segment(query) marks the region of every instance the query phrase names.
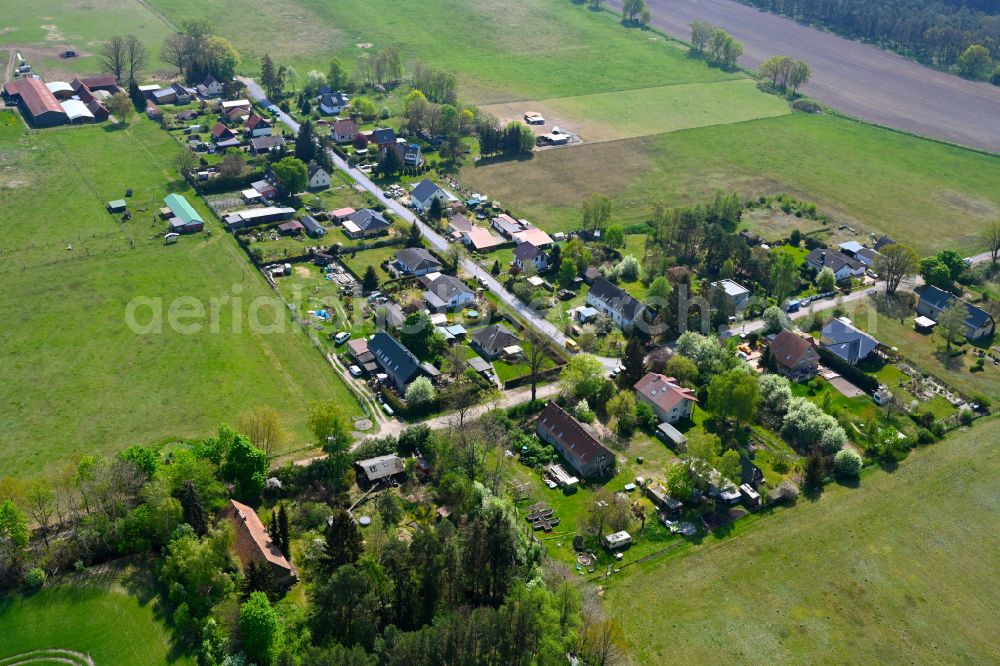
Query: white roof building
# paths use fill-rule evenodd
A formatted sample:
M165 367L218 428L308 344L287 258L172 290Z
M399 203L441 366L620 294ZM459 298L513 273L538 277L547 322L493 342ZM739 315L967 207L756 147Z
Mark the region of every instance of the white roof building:
M71 122L83 118L88 118L93 120L94 116L84 103L79 100L71 100L60 102L61 106Z

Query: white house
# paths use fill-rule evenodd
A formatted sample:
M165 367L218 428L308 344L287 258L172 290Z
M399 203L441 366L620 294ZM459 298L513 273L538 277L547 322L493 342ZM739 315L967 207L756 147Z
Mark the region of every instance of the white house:
M320 189L329 187L331 183L330 176L322 167L315 163L311 162L308 166L309 189Z
M335 142L340 143L347 143L353 141L357 133L357 126L354 120L350 118L338 118L333 124L331 128L331 135Z
M272 136L273 127L272 122L256 113L251 113L244 122L244 130L250 137L254 138L268 136Z
M644 308L642 304L626 292L608 281L603 277L598 277L594 282L589 291L586 300L587 304L609 316L620 328L627 329L633 327Z
M404 146L402 152L404 165L414 167L421 166L423 159L420 144L412 143Z
M348 107L349 103L349 98L339 91L324 94L319 96L319 109L323 114L330 115L338 114Z
M691 416L693 406L697 399L692 391L679 385L676 379L661 374L649 372L634 385L638 401L648 403L662 423L672 423Z
M224 91L224 87L223 83L217 80L212 75L207 75L201 84L197 86L197 90L202 97L214 97L221 96Z
M455 199L454 197L428 179L424 179L414 187L410 195L410 200L414 209L421 211L427 210L430 206L433 199L438 199L441 203L443 207Z
M396 266L399 272L406 275L420 276L435 272L440 272L442 267L440 263L430 252L423 248L407 248L396 252Z
M432 273L425 276L422 280L426 286L423 296L431 311L438 312L457 309L474 302L475 296L473 291L460 280L454 277L437 273Z
M517 246L514 251L514 257L513 261L514 265L521 269L528 265L533 265L536 270L541 271L545 270L548 265L548 255L542 250L530 242L524 242Z
M730 279L724 279L713 283L712 282L711 287L724 290L729 301L735 306L737 310L741 310L746 304L751 294L750 290L734 281Z
M818 273L824 268L829 267L838 281L853 277L862 277L865 272L865 265L837 250L817 248L811 251L807 256L805 260L808 266Z

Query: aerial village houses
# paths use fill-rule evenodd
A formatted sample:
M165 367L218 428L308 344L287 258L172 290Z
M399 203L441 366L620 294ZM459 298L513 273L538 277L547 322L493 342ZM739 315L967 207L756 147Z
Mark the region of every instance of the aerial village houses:
M217 147L221 148L232 147L236 147L240 145L240 140L232 130L221 122L217 122L212 131L213 139Z
M405 391L407 385L420 373L420 364L416 357L401 343L384 331L379 331L368 341L368 349L373 355L376 361L400 392Z
M536 421L536 432L540 439L552 445L581 478L589 479L601 476L608 472L614 465L614 455L602 444L579 422L568 413L550 400Z
M838 281L844 280L853 277L862 277L865 272L865 265L858 261L836 250L818 248L811 251L806 257L805 261L817 274L824 268L829 267Z
M523 269L529 265L533 266L537 271L543 271L548 265L548 255L540 248L529 242L524 242L517 246L514 251L514 255L513 264L520 269Z
M770 353L776 367L780 373L793 380L798 381L812 378L817 374L819 359L818 354L812 342L789 330L784 329L774 337L770 344Z
M471 337L471 345L473 349L489 360L495 360L502 354L503 350L520 344L521 339L502 324L492 324L474 332Z
M250 140L250 153L256 155L266 154L272 151L281 152L285 146L285 139L281 136L272 136L257 137Z
M308 181L308 189L314 190L329 187L331 183L330 175L325 169L315 162L310 162L307 169Z
M410 200L413 207L418 211L424 211L430 208L432 200L438 199L443 206L447 205L453 198L441 188L429 180L424 179L414 187L410 195Z
M922 289L916 309L917 313L933 320L937 321L942 311L954 302L959 297L933 286L928 285ZM963 300L968 313L966 318L964 336L971 341L979 340L992 334L995 329L995 322L992 316L984 310Z
M273 542L269 534L254 510L246 505L231 499L223 515L234 528L235 536L235 551L244 569L252 562L268 568L280 586L289 587L297 581L297 573L294 567Z
M632 328L645 307L632 296L603 277L598 277L593 283L586 297L587 304L610 317L618 326L624 329Z
M336 143L347 143L353 141L358 131L355 121L349 118L338 118L332 125L330 134Z
M427 250L423 248L406 248L397 252L395 256L395 267L397 271L404 275L422 276L429 273L440 272L442 267L439 261Z
M710 286L724 291L729 302L734 306L737 311L741 311L746 305L749 300L751 294L750 290L734 281L730 279L724 279L710 284Z
M692 390L680 386L676 379L656 373L649 372L634 385L638 401L650 404L660 422L673 423L691 416L694 404L698 401Z
M432 312L443 312L456 309L473 303L475 299L475 293L463 282L454 276L431 273L420 278L425 287L423 298Z
M365 238L386 234L392 225L379 212L366 208L349 214L342 224L345 235L352 239Z
M821 331L821 341L822 347L849 364L854 365L868 357L880 344L876 339L855 327L847 317L841 317L830 321Z
M840 244L839 248L842 253L854 259L867 267L873 266L876 260L881 254L877 250L867 247L856 241L849 241Z

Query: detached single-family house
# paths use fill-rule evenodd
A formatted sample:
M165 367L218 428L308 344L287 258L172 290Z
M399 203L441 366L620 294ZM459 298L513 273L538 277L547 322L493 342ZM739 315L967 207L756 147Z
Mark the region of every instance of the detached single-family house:
M461 239L463 233L471 230L476 225L465 216L460 213L456 213L449 218L448 223L448 229L452 239Z
M467 231L461 233L461 241L475 251L487 251L505 243L504 239L486 229L478 226L474 226Z
M278 195L278 189L274 184L267 180L262 179L254 182L250 185L263 199L272 199Z
M249 100L245 99L238 99L236 100L230 100L221 102L220 109L225 114L235 109L241 109L248 115L252 106Z
M586 297L587 304L599 310L607 315L619 326L624 329L632 328L644 309L643 305L632 296L603 277L598 277L593 283Z
M746 306L751 294L750 290L734 281L730 279L724 279L710 284L710 286L717 289L722 289L725 293L727 298L738 311L742 310Z
M339 91L329 92L319 96L319 108L320 112L326 115L334 115L339 114L349 106L349 98Z
M871 267L881 254L877 250L867 247L856 241L850 241L839 244L839 249L842 253L854 259L867 267Z
M326 230L313 216L306 215L301 218L301 222L307 233L311 237L318 238L326 234Z
M349 118L338 118L332 125L330 135L336 143L347 143L353 141L357 133L357 126L354 120Z
M197 85L197 90L200 95L205 98L221 96L224 91L224 87L223 83L217 80L212 75L207 75L201 84Z
M822 330L821 335L822 347L851 365L855 365L862 360L868 357L880 344L876 339L855 327L847 316L831 320Z
M941 312L959 297L933 286L925 286L921 292L916 311L921 315L937 321ZM984 310L972 304L962 301L966 306L968 312L965 322L965 337L970 340L978 340L993 333L995 329L995 322L992 316Z
M422 152L419 144L415 143L410 143L403 147L402 154L403 162L405 166L416 167L420 166L423 162Z
M499 357L504 349L519 344L522 340L502 324L493 324L471 333L471 346L479 353L490 360L494 360Z
M691 390L683 387L674 378L649 372L634 385L638 401L648 403L661 422L673 423L685 418L690 418L694 404L699 401Z
M215 143L218 147L234 147L240 145L240 140L232 130L221 122L217 122L212 131L212 135Z
M844 280L853 277L862 277L865 272L865 265L837 250L818 248L811 251L805 259L807 265L817 273L829 266L838 281Z
M874 242L873 246L875 250L880 252L883 248L896 242L893 239L887 236L883 235Z
M183 195L173 193L164 198L165 205L170 210L171 216L168 221L171 223L171 231L179 233L194 233L203 230L204 226L204 221Z
M274 151L282 151L285 147L285 139L281 136L275 136L274 135L261 137L250 139L250 152L255 155L265 154Z
M391 225L379 212L366 208L350 213L343 222L344 234L353 239L373 237L387 233Z
M433 200L438 199L443 206L447 205L452 198L448 193L434 183L427 179L424 179L414 187L410 195L410 200L414 209L421 211L429 209Z
M614 464L614 456L596 437L571 415L550 400L536 421L536 433L540 439L552 445L581 478L587 479L604 475Z
M528 243L540 248L547 247L553 243L552 238L546 233L540 229L527 225L531 224L522 220L518 222L524 227L522 231L516 232L512 234L512 239L517 245Z
M420 364L416 357L401 343L384 331L379 331L368 341L368 348L378 364L389 377L399 391L405 391L406 387L420 372Z
M812 378L817 374L819 358L816 350L811 341L784 328L774 338L770 344L770 353L779 372L789 378L796 381Z
M459 308L472 303L475 299L474 293L464 282L452 276L438 274L435 278L429 281L423 294L424 299L432 312L442 312Z
M404 275L420 276L435 272L440 272L442 267L439 261L427 250L423 248L406 248L397 252L395 256L395 264L398 271Z
M310 162L308 166L308 189L321 189L329 187L331 183L330 174L321 166L314 162Z
M270 535L253 509L246 505L231 499L223 514L224 518L232 525L235 533L234 549L244 569L252 563L266 567L274 576L279 585L287 588L297 581L297 571L274 543Z
M396 454L390 454L359 461L355 464L369 484L386 480L404 473L404 463Z
M513 240L515 234L525 230L523 224L506 213L503 213L493 218L491 222L493 227L505 237L509 239Z
M272 136L273 125L271 121L254 112L250 114L244 122L244 130L247 135L253 138L267 136Z
M392 128L376 128L369 133L369 142L374 145L380 150L384 149L389 146L395 146L397 143L397 138L395 132Z
M519 269L523 269L528 265L533 265L536 270L541 271L547 269L549 256L540 248L529 242L523 242L514 249L514 257L513 262Z

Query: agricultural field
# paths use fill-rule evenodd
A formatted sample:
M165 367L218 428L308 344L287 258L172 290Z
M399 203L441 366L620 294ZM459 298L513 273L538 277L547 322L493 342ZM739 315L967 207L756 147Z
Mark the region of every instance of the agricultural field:
M996 484L1000 461L989 449L1000 436L1000 421L993 419L953 435L940 444L914 452L892 473L869 468L856 488L830 484L818 500L800 498L796 507L739 523L723 541L714 538L632 567L606 583L605 606L621 624L632 656L638 663L690 662L777 663L875 663L892 654L894 660L915 663L992 663L1000 658L995 636L996 618L1000 612L1000 521L997 517Z
M67 650L91 657L96 664L151 666L163 664L195 664L185 648L173 641L171 633L165 626L151 588L149 572L143 568L112 566L110 572L89 572L66 576L37 592L0 599L0 624L4 629L0 649L0 663L6 663L8 657L35 650ZM82 658L68 662L53 658L41 663L86 663ZM67 654L52 655L66 659Z
M572 229L580 226L580 205L587 192L601 192L613 197L615 222L627 224L646 220L653 204L683 205L706 201L719 189L736 191L745 196L785 193L814 203L837 222L850 224L862 235L874 232L907 239L925 254L950 246L966 252L979 247L978 236L984 224L1000 215L1000 158L941 144L836 117L799 114L685 130L648 137L540 151L530 160L466 166L460 176L464 184L512 207L547 231ZM941 220L948 220L947 233L942 233Z
M302 448L311 438L304 423L310 401L333 397L347 407L355 404L345 386L291 320L262 277L195 196L176 179L172 159L181 146L151 122L139 117L123 130L105 125L25 134L21 125L0 123L0 199L0 245L2 249L0 307L7 314L0 338L7 359L0 370L0 382L6 389L0 433L0 469L12 476L38 476L86 453L109 453L132 444L205 436L249 407L265 403L277 409L289 434L285 449ZM165 225L154 217L165 195L171 191L183 192L209 222L206 231L167 247L157 235ZM104 210L106 201L122 197L128 187L135 191L129 202L134 218L124 223ZM147 325L161 312L162 332L136 333L126 322L128 304L135 304L134 321ZM170 308L177 306L181 325L202 323L200 330L184 335L184 328L171 326ZM218 299L217 333L211 327L212 299ZM184 313L201 307L204 315L184 319Z

